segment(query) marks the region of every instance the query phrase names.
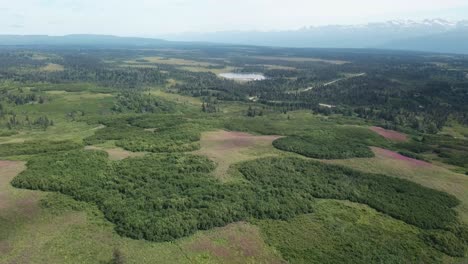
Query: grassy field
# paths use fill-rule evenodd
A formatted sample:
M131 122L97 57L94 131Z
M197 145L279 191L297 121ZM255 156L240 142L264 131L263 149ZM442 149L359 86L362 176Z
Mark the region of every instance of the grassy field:
M279 137L277 136L255 136L247 133L222 131L216 131L212 132L207 132L202 135L200 143L202 148L194 153L206 156L215 162L218 165L213 173L215 177L223 181L227 181L232 180L231 175L236 172L230 171L231 166L240 162L268 156L275 155L275 150L272 146L272 142Z
M137 60L131 61L127 61L127 63L134 63L139 64L137 63L145 62L157 64L162 64L175 65L182 66L180 65L187 66L203 66L205 67L210 66L214 66L215 64L208 63L199 61L190 60L175 58L155 57L144 57L142 58Z
M50 63L45 66L39 69L42 71L51 72L57 72L64 71L64 67L62 65L53 63Z
M50 101L45 104L29 104L16 107L17 111L21 113L21 116L27 116L32 119L45 115L50 119L54 121L54 125L45 130L30 130L26 129L21 131L17 134L9 137L0 137L0 143L6 143L23 142L29 140L44 140L44 139L81 141L84 138L93 135L96 129L99 129L100 126L94 125L89 125L83 122L73 122L67 114L76 111L82 112L84 116L104 115L110 112L110 108L112 107L114 98L111 94L106 94L83 92L73 93L61 91L55 91L51 92L47 92Z
M275 56L256 56L256 58L263 60L269 60L274 61L274 60L298 62L319 62L339 65L349 63L348 61L338 60L327 60L318 58L302 57L293 57L287 56L283 57Z

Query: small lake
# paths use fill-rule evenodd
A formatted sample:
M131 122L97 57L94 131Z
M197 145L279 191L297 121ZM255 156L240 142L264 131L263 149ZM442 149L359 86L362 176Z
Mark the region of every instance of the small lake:
M239 81L256 81L265 80L266 78L263 74L251 73L221 73L220 76L229 79L231 79Z

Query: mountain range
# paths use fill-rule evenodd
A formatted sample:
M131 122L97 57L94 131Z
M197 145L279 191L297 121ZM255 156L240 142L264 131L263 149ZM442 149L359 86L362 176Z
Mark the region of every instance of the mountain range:
M157 38L120 37L107 35L75 35L57 36L35 35L0 35L0 46L25 45L23 46L40 45L96 46L115 47L159 47L193 45L197 42L205 46L209 43L221 43L226 44L302 48L353 48L401 50L409 50L429 52L468 54L468 20L453 22L441 19L430 19L422 21L398 20L358 25L336 25L305 27L297 30L281 31L230 31L207 33L188 33L167 35Z
M305 27L297 30L281 31L230 31L207 33L188 33L164 36L163 38L176 41L198 41L220 43L243 44L266 46L272 46L306 48L372 48L422 51L448 53L468 53L468 20L454 22L442 19L428 19L423 21L403 20L394 20L385 22L356 25L336 25Z

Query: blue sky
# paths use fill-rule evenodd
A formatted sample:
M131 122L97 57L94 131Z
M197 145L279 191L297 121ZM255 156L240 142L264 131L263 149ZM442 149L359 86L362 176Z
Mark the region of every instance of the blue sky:
M193 32L206 32L230 30L276 30L297 29L305 26L333 24L358 24L395 19L408 19L443 18L453 20L468 19L468 0L328 0L324 1L304 0L164 0L134 0L130 1L110 0L0 0L0 34L41 34L58 35L82 33L109 34L128 36L156 36L170 33Z

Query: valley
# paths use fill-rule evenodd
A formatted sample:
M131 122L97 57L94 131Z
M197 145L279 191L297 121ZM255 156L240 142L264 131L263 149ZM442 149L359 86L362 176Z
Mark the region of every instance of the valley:
M440 56L436 54L404 52L276 48L245 46L164 43L150 49L121 46L117 48L88 47L79 49L68 46L49 48L32 46L0 48L0 263L114 263L117 254L127 263L463 263L467 261L468 233L468 81L465 77L468 58L462 55ZM220 77L227 73L235 75L234 79Z

